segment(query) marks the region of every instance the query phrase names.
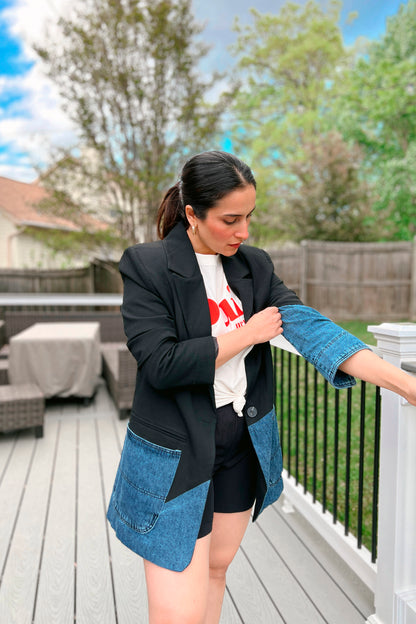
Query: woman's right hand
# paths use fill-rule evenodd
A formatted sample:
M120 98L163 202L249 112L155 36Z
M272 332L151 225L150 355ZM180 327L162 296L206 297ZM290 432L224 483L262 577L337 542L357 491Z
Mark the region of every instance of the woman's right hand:
M253 315L248 321L245 326L247 332L249 332L251 344L257 344L267 342L283 332L281 315L277 307L269 307Z
M219 348L216 360L216 368L222 365L243 350L253 345L266 342L278 335L282 333L282 322L280 313L277 307L268 307L252 316L244 326L217 337L218 346Z

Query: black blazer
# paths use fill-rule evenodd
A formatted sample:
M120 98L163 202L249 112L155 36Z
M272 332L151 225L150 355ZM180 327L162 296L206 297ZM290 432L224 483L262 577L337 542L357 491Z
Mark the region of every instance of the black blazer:
M177 571L183 570L191 561L207 496L215 454L216 413L213 388L216 352L204 282L191 244L183 224L178 224L163 241L137 245L126 250L120 262L120 269L124 282L122 311L128 346L138 363L137 381L131 416L107 514L109 520L120 540L133 551L158 565ZM221 257L228 284L241 300L246 320L259 311L271 305L281 308L285 337L337 387L353 386L354 380L338 370L339 364L365 345L314 310L302 305L295 293L289 290L275 274L271 260L264 251L245 245L232 257ZM253 521L267 505L277 500L283 489L282 458L274 406L274 389L270 344L265 343L254 346L245 359L247 382L246 403L243 413L258 460L256 499Z
M120 262L120 270L124 283L124 295L122 308L127 344L138 363L137 384L132 408L130 426L136 434L156 444L182 450L181 460L168 496L168 500L209 479L215 456L215 432L216 418L213 388L215 369L215 345L211 333L211 324L206 292L196 257L183 224L178 224L163 241L136 245L126 250ZM301 300L274 275L273 263L263 250L243 245L234 256L221 258L229 286L241 299L246 321L255 313L271 305L299 304ZM255 345L246 358L247 387L246 404L243 412L250 426L273 409L273 384L270 345L266 344Z

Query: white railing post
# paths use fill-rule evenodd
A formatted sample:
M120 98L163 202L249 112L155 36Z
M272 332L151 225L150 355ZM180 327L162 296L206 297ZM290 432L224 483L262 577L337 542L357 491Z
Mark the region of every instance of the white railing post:
M382 412L380 458L379 515L377 573L375 600L376 613L367 620L368 624L416 624L416 408L408 404L404 399L389 391L382 390ZM399 367L404 362L416 362L416 323L384 323L378 326L369 326L368 330L374 334L384 359Z

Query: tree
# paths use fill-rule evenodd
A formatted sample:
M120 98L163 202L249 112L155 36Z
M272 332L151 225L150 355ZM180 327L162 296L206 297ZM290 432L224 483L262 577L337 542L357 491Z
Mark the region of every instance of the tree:
M191 0L84 0L76 5L72 18L59 20L60 40L35 49L45 64L48 75L58 86L65 108L78 129L79 143L75 148L68 150L44 176L44 183L56 191L57 205L65 204L80 210L91 210L112 216L120 236L130 242L153 239L155 215L163 191L172 184L179 169L179 163L187 153L212 147L226 102L224 97L209 105L206 99L218 76L204 81L197 71L197 64L208 49L195 41L201 29L194 21L191 10Z
M350 60L343 46L339 25L341 4L338 0L329 1L327 11L315 1L311 0L302 6L288 1L276 15L264 14L252 9L253 25L243 27L237 22L238 39L234 48L237 64L234 72L242 79L242 86L233 108L234 122L232 138L235 148L251 162L259 182L257 229L256 233L259 238L270 231L270 222L279 223L272 214L279 216L283 208L282 194L295 185L296 193L306 189L296 183L294 174L297 162L304 162L305 147L329 130L330 109L337 92L333 88L340 70ZM277 228L275 232L283 236L285 228ZM291 215L285 209L285 220ZM349 191L340 189L344 193Z
M379 198L374 209L387 212L391 227L389 238L410 239L416 232L415 158L416 146L416 0L409 0L407 4L402 4L396 15L389 18L385 34L378 40L368 46L367 54L359 58L353 70L344 74L336 112L338 127L348 139L353 138L365 149L367 160L371 165L373 181L378 191Z
M303 148L303 154L288 164L288 172L293 176L291 184L281 189L280 195L284 208L281 215L282 228L292 240L297 241L304 239L342 241L354 241L377 240L381 224L375 223L372 214L373 193L371 187L361 178L360 173L363 156L362 150L356 145L348 145L335 130L307 141Z

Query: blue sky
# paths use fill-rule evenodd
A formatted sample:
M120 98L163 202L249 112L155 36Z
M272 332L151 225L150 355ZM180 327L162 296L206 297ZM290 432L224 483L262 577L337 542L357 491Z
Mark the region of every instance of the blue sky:
M74 131L59 104L59 99L52 85L45 79L32 51L33 42L43 43L41 38L46 22L55 20L71 8L72 0L0 0L0 175L23 181L33 181L37 176L36 167L44 165L47 160L50 146L68 145L73 142ZM250 7L254 5L260 12L277 13L286 0L193 0L196 19L205 24L203 37L212 47L208 57L204 62L202 70L223 69L232 62L226 47L236 39L231 27L237 14L243 23L250 19ZM344 0L341 27L346 45L352 44L357 37L377 38L385 31L386 17L395 14L401 4L405 4L407 0ZM351 24L347 24L347 15L353 11L358 11L358 18Z

